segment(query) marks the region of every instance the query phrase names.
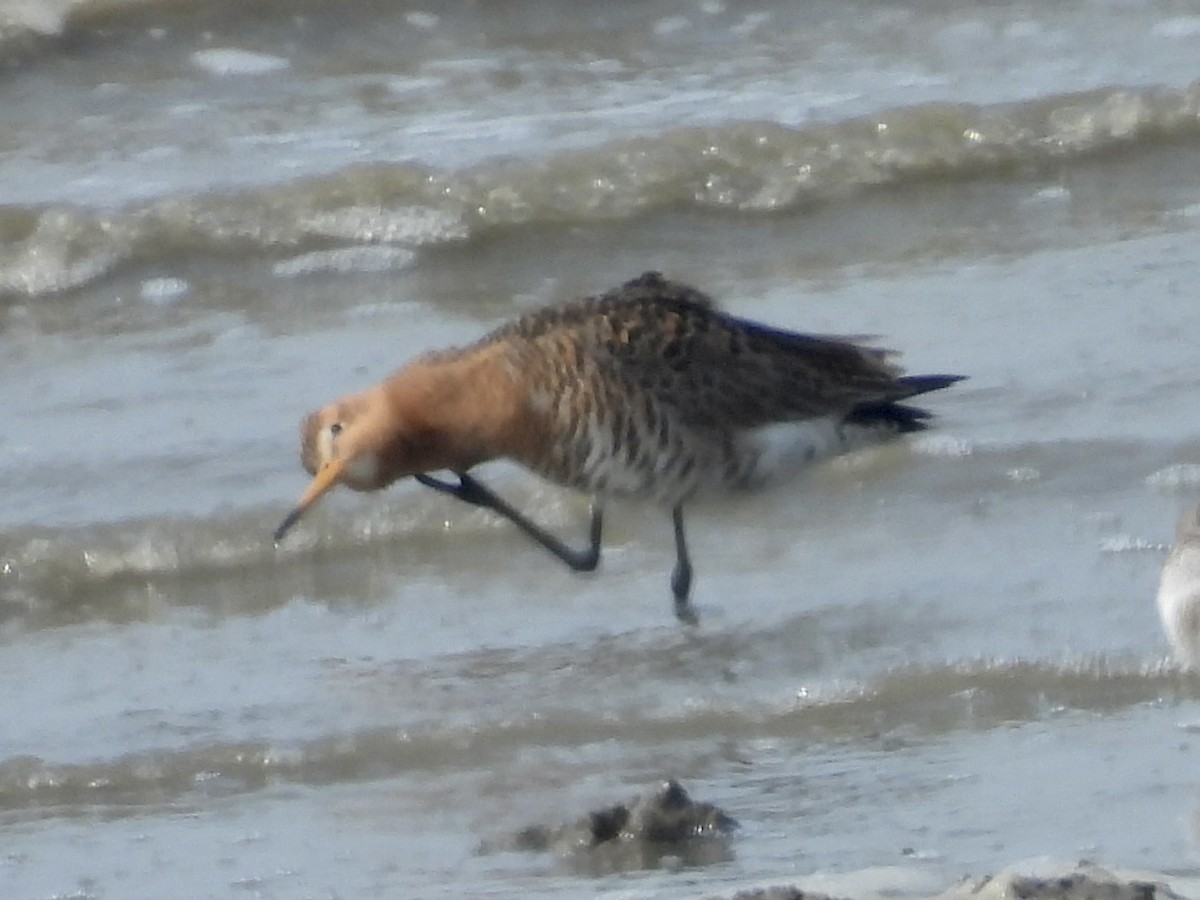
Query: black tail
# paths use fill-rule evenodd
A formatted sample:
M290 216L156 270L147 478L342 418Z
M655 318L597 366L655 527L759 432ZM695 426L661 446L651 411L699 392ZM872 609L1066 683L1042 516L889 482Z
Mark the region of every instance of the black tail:
M928 427L928 421L933 414L922 408L906 405L897 401L944 388L964 379L967 376L938 374L939 375L905 376L897 379L897 385L902 389L895 398L858 404L846 417L845 422L863 426L874 426L887 425L902 433L920 431Z
M957 382L965 380L968 376L959 375L937 374L936 375L904 376L896 379L897 383L905 389L904 393L895 399L902 399L945 388Z

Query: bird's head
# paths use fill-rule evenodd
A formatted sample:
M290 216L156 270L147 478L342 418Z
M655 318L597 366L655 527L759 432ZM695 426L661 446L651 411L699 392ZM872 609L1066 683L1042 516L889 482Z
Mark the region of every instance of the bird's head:
M297 504L274 533L276 543L325 494L339 484L358 491L371 491L386 487L398 476L383 462L390 432L396 431L385 422L386 397L375 390L342 399L306 416L301 424L301 462L313 479Z
M406 366L375 387L344 398L307 416L301 424L301 461L313 478L306 491L275 532L276 543L328 491L340 484L359 492L382 489L401 478L437 470L463 472L481 462L502 456L525 458L524 445L536 434L518 415L522 407L504 377L497 376L493 356L429 357Z

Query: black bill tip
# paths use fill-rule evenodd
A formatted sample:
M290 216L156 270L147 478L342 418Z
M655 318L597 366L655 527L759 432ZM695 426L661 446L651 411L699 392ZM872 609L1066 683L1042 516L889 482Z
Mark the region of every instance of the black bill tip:
M273 535L274 544L279 545L287 533L299 520L304 512L298 507L290 511L275 531Z

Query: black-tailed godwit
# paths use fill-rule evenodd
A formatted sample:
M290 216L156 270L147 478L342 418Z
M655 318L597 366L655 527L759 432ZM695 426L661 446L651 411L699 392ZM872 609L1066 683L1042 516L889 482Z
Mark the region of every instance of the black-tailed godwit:
M302 424L302 462L314 480L274 534L277 542L323 494L339 483L357 491L375 491L409 475L430 487L502 515L577 572L594 570L600 558L603 500L614 495L646 498L671 511L677 555L670 582L677 616L686 623L696 621L689 602L692 571L684 533L683 505L703 487L743 485L761 473L767 426L793 422L808 432L801 455L809 459L841 452L858 443L924 429L930 413L900 401L950 385L962 375L904 376L885 351L844 338L788 332L721 312L703 292L649 272L607 293L525 314L466 347L426 353L367 391L345 397L306 417ZM589 546L573 550L467 474L474 466L493 459L510 459L551 481L592 495ZM457 484L428 474L442 469L454 473Z

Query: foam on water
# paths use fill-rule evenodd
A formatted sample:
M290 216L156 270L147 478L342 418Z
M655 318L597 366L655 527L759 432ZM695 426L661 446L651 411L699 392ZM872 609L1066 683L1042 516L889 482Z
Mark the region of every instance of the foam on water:
M99 214L87 207L11 207L3 214L19 225L18 237L0 256L0 292L35 297L96 284L128 261L163 252L219 252L235 256L266 253L328 239L438 249L517 227L537 229L639 222L670 210L727 211L749 214L798 212L870 189L923 186L931 180L993 179L1016 168L1089 164L1096 154L1144 141L1151 148L1167 134L1200 134L1200 86L1180 91L1122 90L996 107L939 106L895 108L868 120L850 120L830 126L789 128L769 123L737 123L709 128L669 128L654 137L621 140L536 160L495 160L461 169L435 168L407 161L364 167L357 162L323 174L229 194L186 193ZM360 258L370 268L380 257L365 252ZM1189 205L1186 193L1176 201L1182 210ZM354 269L352 258L343 256L337 261Z
M1177 493L1190 493L1200 486L1200 464L1190 463L1178 463L1166 467L1147 476L1146 483L1152 488L1166 492Z
M321 273L361 273L395 271L403 269L412 264L416 256L413 251L396 247L350 247L337 249L311 252L275 263L272 268L274 274L284 277L295 277Z
M193 63L208 73L219 76L260 75L280 71L289 67L289 61L281 57L252 52L237 48L211 48L194 52L191 57Z

